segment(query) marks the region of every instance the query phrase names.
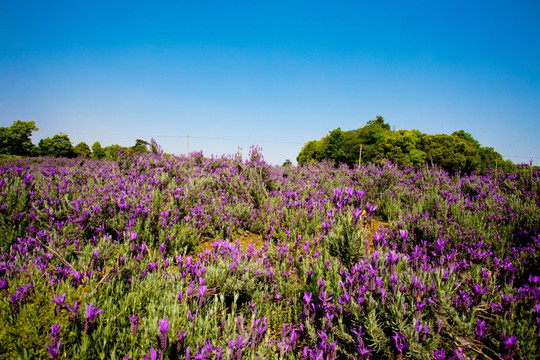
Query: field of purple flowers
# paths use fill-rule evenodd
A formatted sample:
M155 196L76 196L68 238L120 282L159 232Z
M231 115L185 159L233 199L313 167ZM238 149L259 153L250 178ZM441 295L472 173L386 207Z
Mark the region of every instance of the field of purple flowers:
M509 173L494 170L484 175L451 176L437 168L399 168L389 163L349 169L313 163L299 168L269 166L255 147L247 160L236 156L205 158L199 152L183 158L160 153L120 158L116 161L39 158L20 159L0 164L0 359L327 359L539 359L540 348L540 173L527 165Z

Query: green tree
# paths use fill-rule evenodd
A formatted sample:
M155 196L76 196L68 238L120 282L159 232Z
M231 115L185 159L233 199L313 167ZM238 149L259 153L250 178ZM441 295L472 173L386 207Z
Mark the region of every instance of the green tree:
M127 149L116 144L112 144L104 148L103 150L105 153L107 158L114 160L116 160L117 159L120 152L122 151L126 151Z
M343 132L339 126L338 128L333 130L328 134L327 139L328 144L325 149L326 154L325 158L334 160L336 164L344 163L346 158L345 153L343 148L344 136Z
M97 159L101 159L105 158L106 155L99 141L96 141L92 146L92 157Z
M89 146L84 142L81 142L74 147L75 154L76 152L77 157L83 157L90 156L92 152Z
M139 139L137 139L135 145L130 148L130 152L135 153L148 153L148 147L151 144L146 141Z
M23 156L30 156L36 154L36 148L31 139L32 133L39 130L34 121L24 122L26 121L17 120L9 127L0 127L0 153Z
M68 135L63 133L60 133L53 136L52 138L48 137L39 141L39 153L44 156L63 157L71 158L76 156L76 153L70 139Z
M375 119L368 121L366 125L356 130L343 131L338 127L319 140L308 141L302 148L297 158L299 165L312 161L331 159L337 163L345 163L351 166L358 163L360 146L362 149L362 163L379 162L388 159L399 165L408 166L420 166L428 162L439 165L451 174L458 171L468 173L479 170L484 171L489 167L511 168L513 164L504 161L500 155L491 148L483 148L472 135L462 130L457 131L449 135L444 134L430 135L423 133L418 130L406 130L392 131L390 125L385 122L382 116L377 115Z
M311 161L322 161L326 156L326 147L325 140L324 138L320 140L311 140L306 143L301 150L297 157L297 161L299 165L307 163Z

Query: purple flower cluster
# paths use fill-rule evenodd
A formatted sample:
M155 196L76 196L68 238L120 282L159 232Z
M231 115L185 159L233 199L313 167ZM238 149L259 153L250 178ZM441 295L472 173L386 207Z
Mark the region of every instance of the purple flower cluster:
M264 162L259 149L253 147L248 160L239 156L205 157L199 152L186 157L161 154L123 155L116 161L22 160L0 164L0 215L5 235L0 242L0 291L6 302L3 327L28 339L33 336L28 324L52 326L49 340L40 347L53 358L72 357L79 347L73 339L84 338L88 358L108 357L113 351L135 358L182 358L211 359L279 356L285 358L407 358L415 352L440 359L502 355L508 358L531 358L540 351L537 341L540 331L540 274L537 269L540 246L540 174L533 166L506 173L493 169L484 174L450 176L438 168L399 168L388 162L356 168L334 168L326 164L309 164L300 168L272 166ZM0 353L18 357L10 347L0 344ZM84 318L78 311L85 304Z

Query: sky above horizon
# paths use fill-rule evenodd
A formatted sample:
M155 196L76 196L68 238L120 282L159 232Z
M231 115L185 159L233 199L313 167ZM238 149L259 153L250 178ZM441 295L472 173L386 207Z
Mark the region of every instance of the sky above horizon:
M265 160L276 165L295 158L306 141L320 138L332 129L353 130L380 114L394 129L415 129L432 134L466 130L484 146L489 146L516 163L533 161L540 164L540 38L540 1L407 1L332 1L109 1L18 1L0 1L0 126L10 126L14 120L35 121L39 129L33 136L34 143L60 132L68 134L73 143L134 145L136 139L155 139L166 152L180 154L188 151L202 151L206 155L236 154L240 148L246 157L251 145L261 146Z

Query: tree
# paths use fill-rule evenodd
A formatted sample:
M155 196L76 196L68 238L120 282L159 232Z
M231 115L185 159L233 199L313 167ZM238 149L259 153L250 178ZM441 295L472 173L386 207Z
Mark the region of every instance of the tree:
M63 157L71 158L76 156L75 150L67 134L60 133L53 136L52 138L48 137L39 141L39 151L40 155L46 156Z
M17 120L9 127L0 127L0 153L23 156L28 156L35 155L37 149L30 139L33 131L39 131L34 121L24 122L26 121Z
M119 152L127 150L127 149L116 144L112 144L104 148L103 151L104 151L107 158L110 159L116 160L118 158Z
M328 145L326 147L326 158L333 159L337 165L338 164L345 162L345 153L343 147L344 135L340 127L336 128L329 133L327 137L328 141Z
M135 144L134 146L130 148L130 151L134 153L148 153L148 147L151 144L146 141L139 139L137 139Z
M362 148L362 163L380 162L387 158L398 165L407 166L420 166L428 162L439 165L451 174L458 171L469 173L479 170L484 171L489 167L512 167L511 163L505 163L500 155L491 148L483 148L472 135L462 130L449 134L428 135L417 130L406 130L392 131L389 124L386 124L382 116L378 116L373 120L369 120L366 125L356 130L343 131L338 127L319 140L308 141L302 148L297 158L299 165L312 161L331 159L337 164L344 163L352 166L358 163L360 147Z
M90 156L92 151L91 150L89 146L84 142L81 142L74 147L75 154L76 152L77 157L83 157Z
M97 159L101 159L105 158L106 155L99 141L96 141L92 146L92 157Z

